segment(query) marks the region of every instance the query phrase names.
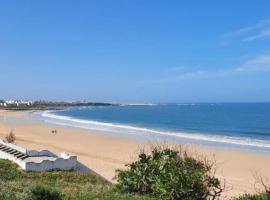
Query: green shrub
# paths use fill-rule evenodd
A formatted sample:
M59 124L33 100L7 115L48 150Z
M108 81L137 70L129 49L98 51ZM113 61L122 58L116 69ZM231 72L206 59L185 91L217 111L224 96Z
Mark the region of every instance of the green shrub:
M236 198L233 198L233 200L270 200L270 194L269 179L261 176L262 175L256 174L255 175L256 185L259 186L261 191L257 194L252 194L254 195L249 194L245 194Z
M0 182L3 181L3 182L7 181L11 181L16 179L20 177L21 174L19 170L17 170L17 165L8 161L4 160L0 160Z
M34 185L36 186L31 186L31 187L27 189L26 194L24 198L26 200L60 200L64 199L62 198L63 196L59 191L49 187L41 185Z
M45 187L45 191L49 190L49 194L59 191L65 196L61 195L62 199L67 200L149 200L152 198L138 195L133 195L123 194L117 191L113 185L105 180L94 174L90 172L88 173L82 173L74 171L62 171L40 172L26 172L19 169L17 165L8 160L0 160L0 200L23 200L40 199L38 195L44 193L43 188L42 190L34 189L36 187L42 185L41 187ZM35 191L40 191L37 195ZM41 200L43 200L43 194ZM58 196L57 194L52 196Z
M138 161L129 164L127 170L118 170L116 177L118 181L117 188L126 193L148 195L159 199L170 200L199 200L214 199L220 196L223 189L219 180L211 175L211 171L212 165L206 162L195 159L185 152L168 149L154 148L150 154L140 153Z
M5 192L0 191L0 200L12 200L16 199L16 198L15 194L11 191Z
M252 195L246 194L244 195L243 195L239 197L234 199L235 200L270 200L270 194L262 194Z

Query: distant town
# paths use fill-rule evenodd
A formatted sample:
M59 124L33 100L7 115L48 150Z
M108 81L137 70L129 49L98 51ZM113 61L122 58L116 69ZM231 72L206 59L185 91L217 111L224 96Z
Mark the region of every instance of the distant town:
M40 110L55 109L59 109L63 107L83 106L115 106L120 104L106 103L95 102L81 101L41 101L21 100L0 100L0 109L13 110Z

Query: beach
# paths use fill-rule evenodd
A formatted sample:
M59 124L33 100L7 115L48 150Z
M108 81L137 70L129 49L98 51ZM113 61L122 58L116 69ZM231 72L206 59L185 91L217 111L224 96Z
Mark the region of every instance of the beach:
M0 113L0 138L4 138L11 130L16 136L16 144L29 149L47 149L56 153L67 152L77 155L80 162L109 181L115 182L114 178L116 169L124 169L126 165L134 160L142 148L148 148L149 144L147 141L138 140L129 138L125 138L98 132L90 131L77 128L68 128L35 121L31 122L31 120L27 121L28 115L27 111L14 112L1 110ZM270 155L223 148L224 149L194 145L187 145L186 147L190 152L200 154L216 160L217 168L216 174L221 180L226 179L226 190L223 196L231 196L241 194L248 192L252 193L256 192L254 187L255 181L254 174L260 174L264 177L270 177ZM57 134L52 134L52 130L57 130Z

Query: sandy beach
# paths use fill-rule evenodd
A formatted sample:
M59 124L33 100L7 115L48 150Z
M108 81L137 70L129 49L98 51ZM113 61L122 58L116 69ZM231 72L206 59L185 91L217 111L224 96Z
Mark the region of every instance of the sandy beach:
M12 119L20 121L28 118L28 112L20 112L0 111L0 138L2 138L12 130L16 136L16 144L20 145L29 149L48 149L56 153L64 152L69 152L77 155L79 161L92 170L104 177L109 181L113 181L116 169L123 169L125 165L135 159L140 149L150 144L142 141L118 137L106 134L97 133L81 129L60 127L40 122L20 123L12 123ZM255 192L254 183L255 183L254 174L258 173L265 177L270 177L270 155L248 152L244 152L228 149L221 149L206 147L191 145L187 145L189 150L215 159L217 163L217 176L222 179L226 178L226 189L225 196L229 196L241 194L248 192ZM57 129L57 134L51 134L53 129Z

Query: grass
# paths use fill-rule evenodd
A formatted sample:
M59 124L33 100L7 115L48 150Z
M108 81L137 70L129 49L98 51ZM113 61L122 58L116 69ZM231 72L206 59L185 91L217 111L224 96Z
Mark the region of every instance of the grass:
M148 200L152 199L173 200L204 200L217 199L223 190L218 179L212 176L211 170L213 166L206 162L188 156L187 151L179 151L161 147L157 147L152 150L150 155L141 152L137 161L129 165L129 170L119 171L116 177L119 183L115 186L98 176L92 173L82 173L73 171L31 172L27 172L20 170L16 164L6 160L0 160L0 199L11 200L70 200L74 199L83 200L99 199L106 200Z
M132 196L119 193L115 188L115 186L99 177L91 173L82 173L73 171L65 172L61 171L47 172L26 172L18 169L17 165L9 161L5 160L0 160L0 199L7 200L19 200L23 199L24 194L32 187L37 185L41 185L58 191L63 194L63 199L68 200L89 200L93 199L108 200L149 200L152 199L147 197L141 196Z
M253 195L245 194L247 195L243 195L239 197L234 199L235 200L270 200L270 194L259 194Z

